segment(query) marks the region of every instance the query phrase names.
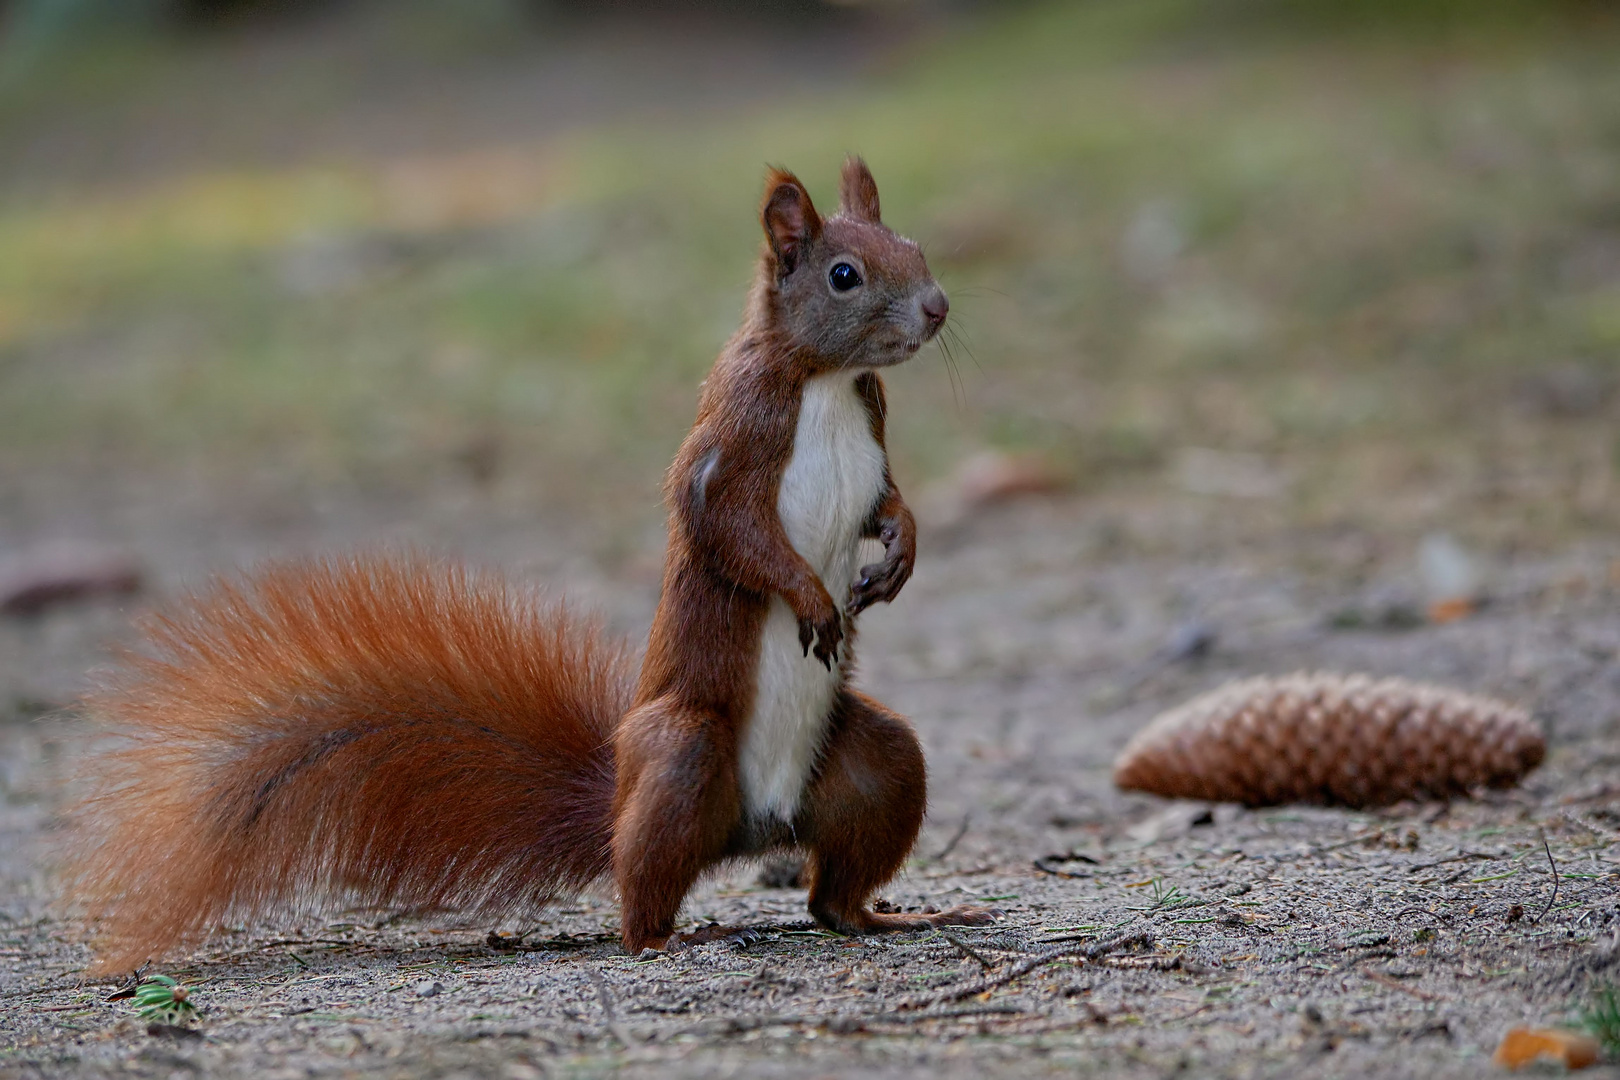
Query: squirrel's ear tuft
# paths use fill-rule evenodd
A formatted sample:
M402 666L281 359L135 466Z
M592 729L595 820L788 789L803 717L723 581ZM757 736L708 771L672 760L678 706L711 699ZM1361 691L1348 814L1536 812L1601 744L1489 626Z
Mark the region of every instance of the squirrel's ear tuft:
M864 161L858 156L850 156L843 166L841 182L841 202L844 213L851 217L875 224L880 222L880 204L876 182Z
M765 231L782 274L790 273L798 264L806 247L817 239L821 230L821 221L804 186L793 174L773 167L767 174L765 194L761 212Z

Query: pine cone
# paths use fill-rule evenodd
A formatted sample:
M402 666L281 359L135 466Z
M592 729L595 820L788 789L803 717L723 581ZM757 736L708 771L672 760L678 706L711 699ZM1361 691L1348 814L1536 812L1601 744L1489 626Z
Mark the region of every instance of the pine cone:
M1129 742L1115 763L1114 779L1118 787L1189 799L1239 802L1252 806L1305 802L1370 807L1410 798L1446 798L1482 786L1509 787L1544 759L1545 739L1526 711L1499 701L1402 679L1299 672L1284 677L1258 677L1232 682L1160 715Z

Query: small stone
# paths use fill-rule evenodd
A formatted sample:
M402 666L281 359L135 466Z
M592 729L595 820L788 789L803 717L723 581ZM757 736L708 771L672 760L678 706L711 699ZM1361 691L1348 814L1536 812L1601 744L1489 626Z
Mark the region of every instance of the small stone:
M1431 621L1438 623L1450 622L1467 616L1477 608L1481 593L1482 574L1477 560L1450 535L1442 532L1430 534L1423 539L1419 549L1420 570L1428 600L1428 614Z
M1207 657L1215 646L1218 636L1218 630L1213 624L1199 620L1191 620L1177 625L1172 631L1164 647L1163 656L1167 662L1175 663Z
M1177 839L1186 835L1195 827L1213 824L1212 806L1202 802L1176 802L1130 827L1125 831L1131 839L1144 846L1163 840Z
M414 984L413 989L417 996L423 998L435 997L443 992L444 988L440 982L429 980L423 980Z

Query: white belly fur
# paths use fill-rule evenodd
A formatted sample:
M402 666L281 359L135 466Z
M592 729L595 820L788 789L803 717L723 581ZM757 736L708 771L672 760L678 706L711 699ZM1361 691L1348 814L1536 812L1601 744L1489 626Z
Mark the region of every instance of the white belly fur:
M839 605L845 605L859 565L861 529L882 492L885 462L883 452L872 435L869 413L853 387L855 373L842 372L813 378L805 386L792 455L782 478L777 504L780 519L795 550L809 562ZM836 663L831 671L800 645L796 616L781 597L772 596L763 630L754 702L742 746L739 778L745 807L752 816L790 823L824 743L829 710L843 676Z

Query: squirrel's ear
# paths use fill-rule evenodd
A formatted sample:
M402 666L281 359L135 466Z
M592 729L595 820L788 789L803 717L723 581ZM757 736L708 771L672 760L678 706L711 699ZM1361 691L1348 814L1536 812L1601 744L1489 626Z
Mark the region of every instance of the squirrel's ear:
M875 224L880 222L880 204L876 182L864 161L858 156L850 156L843 166L841 182L841 202L844 213L851 217Z
M790 273L797 265L806 247L817 239L821 230L821 221L804 186L792 173L772 168L767 175L766 192L761 213L765 231L782 273Z

